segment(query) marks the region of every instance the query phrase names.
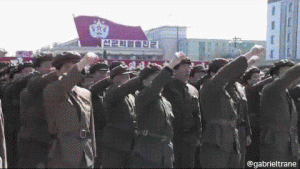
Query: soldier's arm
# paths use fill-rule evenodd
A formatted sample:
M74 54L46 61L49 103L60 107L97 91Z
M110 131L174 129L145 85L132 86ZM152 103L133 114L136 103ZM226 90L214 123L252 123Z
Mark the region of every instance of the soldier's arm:
M124 84L120 86L114 88L108 91L107 92L104 98L106 103L112 103L116 104L120 101L124 99L124 97L131 93L134 93L141 85L140 79L141 78L137 77L130 80Z
M158 75L154 78L152 82L149 86L144 88L138 95L139 100L139 104L141 104L141 106L146 106L156 98L159 94L163 88L164 85L171 81L173 73L173 71L171 68L167 67L166 67L160 71Z
M289 69L281 76L274 80L274 87L282 88L284 89L288 87L290 85L296 80L300 77L300 63L297 64Z
M244 113L245 117L244 117L246 124L245 128L246 130L246 136L248 136L252 135L251 127L249 115L247 104L246 102L243 107L244 110L242 110L246 113Z
M105 90L106 88L112 84L109 80L110 78L108 77L104 79L97 82L90 87L90 91L92 92L92 95L102 94Z
M51 72L51 73L41 76L37 76L32 78L28 81L27 88L28 88L28 92L35 96L36 94L41 93L46 86L46 85L52 81L57 80L58 77L57 76L55 72Z
M268 78L263 80L257 83L250 87L254 88L252 89L258 92L261 92L264 86L269 83L273 81L272 77L270 77Z
M235 59L224 66L212 77L212 82L215 86L219 88L224 86L231 81L234 81L240 77L246 70L248 66L247 60L246 57L245 57L242 56Z
M0 120L0 138L1 144L0 151L0 155L2 159L2 168L7 168L7 164L6 145L5 135L4 124L4 116L3 116L1 100L0 101L0 117L1 115Z
M80 70L77 65L74 65L72 69L66 74L68 75L61 76L63 77L59 80L55 82L57 86L61 87L58 89L60 90L59 94L61 95L65 95L66 93L70 92L73 87L81 81L82 81L84 77L81 73Z
M92 111L90 118L90 131L92 134L92 144L93 148L92 146L94 158L96 158L97 154L96 147L96 143L95 130L94 115L93 116L94 112Z

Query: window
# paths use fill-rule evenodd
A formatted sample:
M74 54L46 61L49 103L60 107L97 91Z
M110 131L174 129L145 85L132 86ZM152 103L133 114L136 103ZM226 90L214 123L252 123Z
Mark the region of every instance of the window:
M272 35L271 38L271 44L274 44L274 35Z
M291 33L288 33L287 40L288 43L290 40Z
M291 56L290 49L291 48L287 48L287 56L290 57Z
M274 30L275 28L275 21L272 21L271 25L271 29Z
M289 5L289 12L293 11L292 10L293 4L291 2Z
M272 16L276 15L275 14L275 6L273 6L272 9Z
M288 27L291 27L292 18L288 18Z
M274 50L271 50L270 53L270 58L273 58L274 52Z

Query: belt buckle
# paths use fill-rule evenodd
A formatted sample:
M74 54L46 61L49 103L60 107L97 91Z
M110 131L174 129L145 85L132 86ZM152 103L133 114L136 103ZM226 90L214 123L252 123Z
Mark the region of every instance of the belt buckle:
M144 130L142 133L143 136L147 136L148 134L148 130Z
M85 130L81 130L80 133L80 138L83 138L81 139L86 138L86 131Z

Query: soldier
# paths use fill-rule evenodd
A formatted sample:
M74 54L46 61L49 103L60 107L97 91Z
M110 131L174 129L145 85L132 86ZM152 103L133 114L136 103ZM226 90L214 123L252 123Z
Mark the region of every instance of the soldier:
M194 66L191 71L190 76L189 83L193 85L197 85L196 84L204 75L206 75L206 71L204 67L201 65L196 65L198 66Z
M204 83L200 91L200 103L203 127L203 137L200 154L201 164L204 168L217 168L240 167L240 147L238 135L237 124L238 116L231 97L225 89L225 87L229 82L233 82L245 72L248 66L247 62L254 55L260 54L265 49L260 46L255 46L246 54L235 59L229 63L224 59L214 59L209 66L208 73L210 74L211 78Z
M107 122L104 128L103 135L101 141L103 148L103 168L124 168L128 166L128 162L134 143L134 132L137 128L135 111L134 112L135 104L135 100L133 95L140 85L138 78L130 79L128 67L125 65L119 65L111 70L110 79L112 80L112 84L105 93L104 100L103 99Z
M18 157L19 157L17 149L18 135L21 125L20 118L20 94L23 89L26 88L29 79L35 75L33 64L27 61L26 63L18 65L18 67L11 70L11 78L13 78L7 85L5 88L3 102L3 108L5 123L6 128L5 133L7 145L7 155L8 167L16 168L18 165Z
M250 145L251 143L251 134L252 136L251 130L249 116L248 112L246 95L245 91L245 87L238 82L234 81L229 83L226 87L226 91L227 91L234 102L234 109L236 109L238 117L237 123L237 127L239 136L240 150L241 155L240 168L244 168L245 166L246 147ZM249 61L248 64L249 66Z
M197 89L193 86L188 83L188 81L191 69L191 61L188 57L174 67L173 73L175 78L168 84L164 87L163 96L171 103L173 112L175 117L173 124L174 135L173 140L175 159L175 168L194 168L194 160L196 149L200 144L200 137L202 128L200 112L199 101L199 94Z
M260 148L260 161L270 161L293 162L297 162L299 155L299 149L297 127L298 117L298 113L296 110L294 102L290 96L287 89L293 82L299 78L300 70L300 64L294 65L294 63L288 60L282 60L275 63L272 72L270 72L274 80L270 83L266 85L262 91L260 109L260 123L261 127Z
M90 73L93 78L92 81L94 82L89 88L92 94L92 99L94 115L95 123L95 133L97 142L97 153L98 151L97 157L95 161L95 166L98 167L102 165L101 160L102 156L101 152L102 152L101 148L101 144L100 140L102 139L103 131L103 129L106 125L106 119L103 104L103 100L104 92L111 84L111 79L107 78L109 66L107 64L103 63L96 63L91 66L89 70Z
M43 94L43 98L45 109L45 115L47 120L48 130L53 138L52 144L48 155L49 159L48 164L48 168L61 168L65 167L70 168L92 168L94 164L94 159L96 154L94 126L94 121L92 107L91 93L87 90L76 85L83 79L83 75L80 73L84 67L95 62L97 57L88 53L82 60L79 53L75 52L64 52L57 55L53 61L52 65L56 68L56 73L59 79L48 84L44 90Z
M22 125L18 135L18 139L19 161L18 166L21 168L38 168L40 167L45 168L47 163L47 154L49 146L48 146L50 139L50 134L48 131L43 104L43 96L42 94L45 87L49 82L57 79L55 72L49 73L53 69L52 64L53 54L49 53L41 53L34 59L34 66L38 71L36 75L30 79L27 85L27 88L23 89L20 95L20 120Z
M138 122L139 125L137 135L138 135L134 149L132 162L130 167L135 168L172 168L174 160L173 143L172 145L173 132L172 121L174 117L171 105L162 94L163 88L167 83L171 82L174 67L179 64L182 60L186 58L184 55L180 54L175 57L169 64L169 65L162 69L158 66L151 66L147 67L141 71L139 76L144 87L136 96L136 110Z
M4 128L4 119L2 111L2 107L1 100L0 101L0 168L6 168L8 167L7 163L6 148L6 144Z
M252 134L251 139L252 142L250 146L247 147L246 156L246 161L259 161L260 151L259 138L260 138L259 111L260 97L260 93L264 86L272 81L272 78L261 80L260 70L258 68L254 67L247 70L243 77L243 83L245 84L245 88L246 96L248 103L248 109L251 127Z

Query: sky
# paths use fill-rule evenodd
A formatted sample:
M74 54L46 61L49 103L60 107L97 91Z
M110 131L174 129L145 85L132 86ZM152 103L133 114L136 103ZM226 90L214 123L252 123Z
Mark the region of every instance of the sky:
M266 40L267 16L267 0L21 0L0 0L0 48L4 48L8 53L9 56L14 56L16 51L21 50L32 50L34 52L42 47L53 44L55 42L62 43L79 37L78 36L72 15L96 16L107 19L116 23L131 26L141 26L144 31L154 28L167 25L182 26L187 26L187 38L220 39L231 39L235 37L242 38L242 40Z

